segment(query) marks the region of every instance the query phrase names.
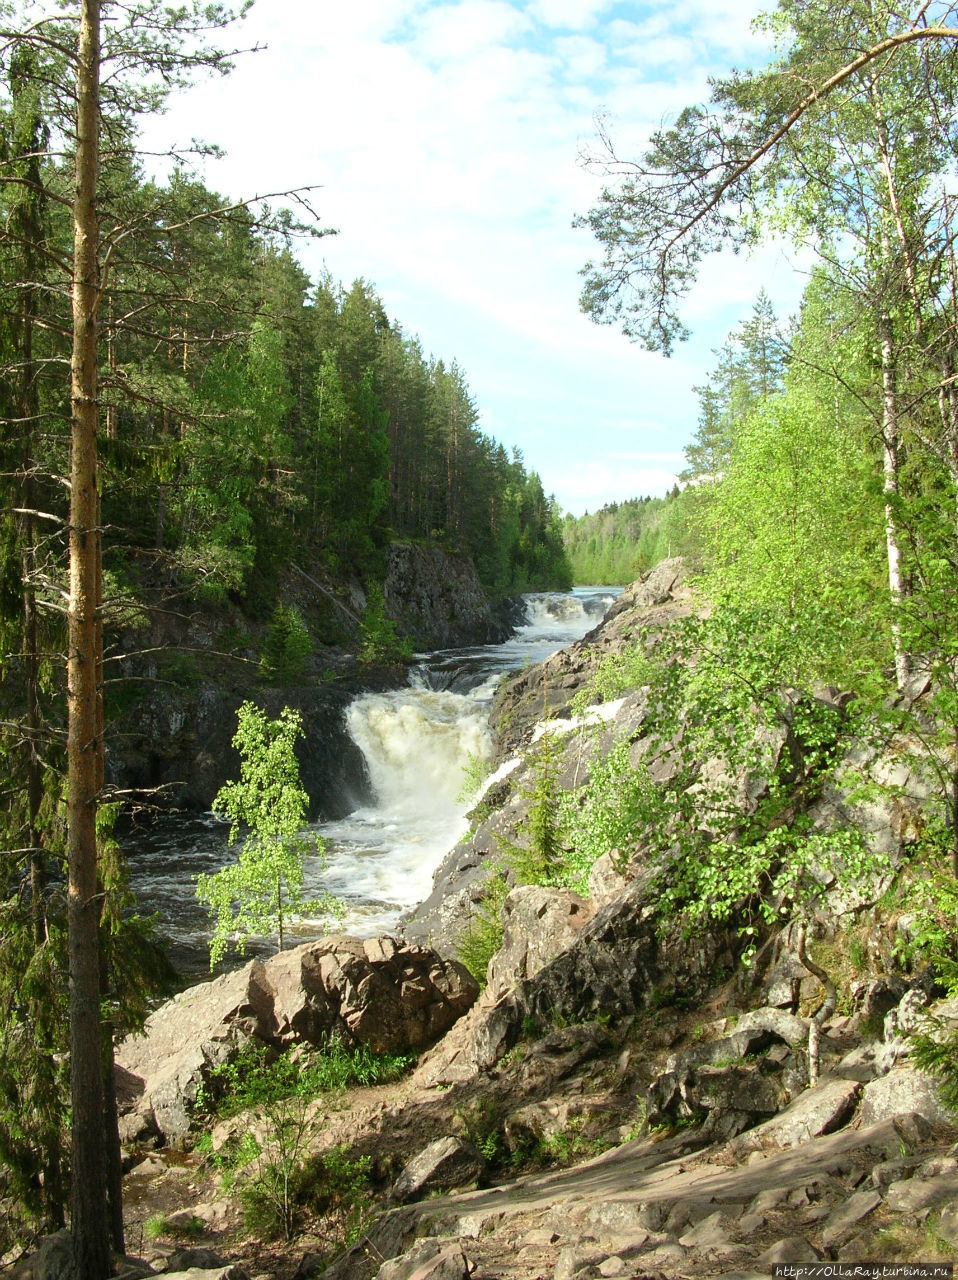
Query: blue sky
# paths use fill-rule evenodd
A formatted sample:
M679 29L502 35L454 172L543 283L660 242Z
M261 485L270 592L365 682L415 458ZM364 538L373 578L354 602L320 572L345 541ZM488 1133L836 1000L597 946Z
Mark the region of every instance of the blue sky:
M156 146L200 136L223 146L228 156L205 167L209 185L233 196L310 184L322 186L313 199L324 221L340 234L303 247L300 258L313 277L325 268L346 284L360 275L375 285L389 313L431 353L462 366L481 413L482 428L522 453L563 507L576 513L631 496L666 491L683 465L682 450L696 428L697 402L691 387L704 380L718 346L765 286L784 315L795 309L803 283L784 247L709 262L685 312L695 337L669 360L644 353L614 330L595 326L578 312L579 270L596 248L587 232L570 225L595 200L602 180L582 166L579 155L595 143L594 113L606 111L621 154L634 153L659 122L707 94L707 77L762 60L767 50L750 28L760 0L688 0L683 4L629 4L604 0L313 0L259 0L240 30L244 42L266 44L266 51L239 59L231 77L181 93L146 136Z

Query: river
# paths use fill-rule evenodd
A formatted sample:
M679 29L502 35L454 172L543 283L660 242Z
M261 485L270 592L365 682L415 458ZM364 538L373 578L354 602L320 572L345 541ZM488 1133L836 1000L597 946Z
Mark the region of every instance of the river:
M336 930L366 937L394 930L401 916L429 895L435 869L468 828L465 814L472 804L467 782L470 766L489 757L492 745L487 716L500 675L539 661L581 637L597 624L618 593L616 589L579 587L569 594L539 593L526 596L526 623L504 644L420 654L404 690L360 695L347 710L348 731L363 753L369 784L348 817L313 827L327 842L326 857L307 860L306 890L312 896L328 890L343 903L343 918L332 923ZM228 824L213 815L163 815L128 845L132 886L143 913L156 913L159 933L182 976L196 980L208 973L209 922L204 908L196 901L193 882L198 873L216 871L233 855L228 844ZM321 936L332 925L328 918L307 916L294 922L289 931L291 945ZM271 952L272 939L251 940L248 954Z

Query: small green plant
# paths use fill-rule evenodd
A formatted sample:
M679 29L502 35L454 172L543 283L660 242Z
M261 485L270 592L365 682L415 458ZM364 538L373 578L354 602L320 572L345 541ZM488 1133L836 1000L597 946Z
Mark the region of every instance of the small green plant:
M411 640L398 637L395 622L386 615L382 586L376 583L371 583L368 590L366 607L363 614L359 659L362 664L387 664L407 661L412 658L413 648Z
M456 955L484 990L486 984L489 962L502 945L503 933L501 910L510 888L500 868L495 871L485 883L481 900L475 905L472 916L457 944Z
M195 1240L203 1234L205 1227L204 1221L194 1215L182 1221L172 1222L167 1214L157 1213L148 1218L144 1226L144 1234L148 1240L154 1241L164 1238L168 1238L184 1240Z
M302 1215L306 1213L339 1218L345 1243L350 1244L360 1236L372 1213L372 1161L370 1156L350 1159L344 1146L308 1157L305 1149L309 1130L305 1106L301 1099L288 1099L267 1109L262 1156L251 1179L241 1189L240 1196L244 1211L244 1225L250 1233L268 1238L291 1238Z
M166 1215L162 1213L158 1213L150 1216L146 1221L144 1225L144 1234L147 1239L151 1241L156 1241L168 1234L167 1227Z
M458 802L465 803L478 793L492 769L491 759L486 755L476 752L467 754L462 773L462 781L459 793L457 797ZM470 815L471 820L476 822L481 821L481 817L475 817L475 808Z
M463 1137L479 1150L494 1169L507 1160L507 1150L503 1131L501 1106L496 1099L480 1096L471 1100L455 1112L454 1120Z
M376 1054L366 1045L348 1046L333 1036L322 1049L307 1059L297 1059L288 1054L278 1056L263 1043L254 1039L247 1041L233 1060L214 1067L200 1093L199 1104L202 1109L225 1118L243 1111L295 1097L310 1100L321 1094L355 1085L364 1086L389 1083L400 1078L416 1060L410 1055Z
M212 1164L219 1173L224 1190L229 1191L235 1187L239 1174L259 1157L261 1150L260 1143L254 1133L247 1131L242 1134L234 1136L217 1152L211 1156Z
M224 956L232 940L242 954L249 937L278 933L278 950L283 950L286 920L307 905L303 892L305 857L322 855L325 846L320 837L305 831L309 800L302 786L294 746L303 733L300 714L286 707L277 720L269 720L263 710L246 701L238 710L238 728L232 742L241 755L241 779L226 784L213 800L213 809L231 818L230 844L237 842L242 827L247 830L237 861L214 874L197 876L196 895L207 906L215 927L210 943L210 969ZM314 908L334 910L336 903L327 895L321 902L309 904Z
M303 1157L308 1134L307 1108L303 1098L289 1098L267 1104L261 1111L263 1138L254 1174L240 1189L246 1229L254 1234L269 1238L280 1236L288 1240L293 1236L296 1221L298 1193L301 1189Z
M306 625L298 609L294 606L285 606L281 601L276 607L271 618L262 656L262 675L267 684L284 686L301 682L305 676L312 651L312 642Z

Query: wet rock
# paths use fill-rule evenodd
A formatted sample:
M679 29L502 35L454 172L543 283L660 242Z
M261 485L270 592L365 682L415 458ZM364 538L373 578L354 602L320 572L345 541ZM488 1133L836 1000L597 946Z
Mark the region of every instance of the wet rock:
M490 718L498 739L498 757L503 759L512 754L517 743L528 738L537 721L565 713L577 690L587 684L600 661L609 654L619 652L644 629L657 630L692 612L691 592L684 585L684 565L680 559L672 558L662 562L643 578L625 589L607 612L601 624L579 641L532 668L504 681L496 693Z
M215 1065L229 1060L243 1041L253 1038L282 1050L299 1041L319 1045L335 1033L352 1042L368 1044L374 1051L400 1053L424 1048L439 1038L474 1002L479 988L464 967L422 946L400 946L391 939L362 940L346 937L331 937L282 953L265 962L254 960L242 969L186 990L150 1016L142 1034L127 1038L116 1052L120 1069L143 1080L143 1092L136 1109L170 1140L183 1137L189 1130L200 1092Z
M231 742L236 728L236 712L244 696L208 682L195 687L164 682L162 693L147 694L121 715L107 765L110 782L127 789L159 789L171 806L197 811L208 810L221 786L239 774L239 758ZM257 691L256 701L273 718L287 705L300 712L306 735L296 748L303 785L310 799L309 819L342 817L355 808L357 796L368 793L363 754L345 728L345 711L360 689L360 685L325 685ZM159 670L151 659L142 664L123 664L123 674L155 679ZM178 642L165 633L151 641L174 651ZM188 637L184 642L189 647L203 647Z
M491 1000L497 1000L520 982L534 976L550 961L571 945L594 914L592 907L578 895L567 890L531 885L517 887L510 892L502 907L503 943L489 964L488 989Z
M906 1065L898 1065L883 1077L865 1085L862 1095L862 1124L867 1125L908 1112L916 1113L931 1123L948 1123L954 1119L941 1102L936 1081L931 1077Z
M448 1190L465 1186L476 1181L485 1172L486 1160L472 1144L452 1136L446 1136L433 1142L407 1163L392 1189L390 1199L396 1203L405 1203L418 1199L433 1190Z

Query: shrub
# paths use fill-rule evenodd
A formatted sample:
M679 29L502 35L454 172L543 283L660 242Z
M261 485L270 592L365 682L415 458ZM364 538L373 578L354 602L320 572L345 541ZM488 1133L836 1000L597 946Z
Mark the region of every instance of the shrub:
M306 625L297 607L279 603L273 613L265 642L262 663L263 678L267 684L284 686L301 682L307 672L309 660L312 654L312 642Z

